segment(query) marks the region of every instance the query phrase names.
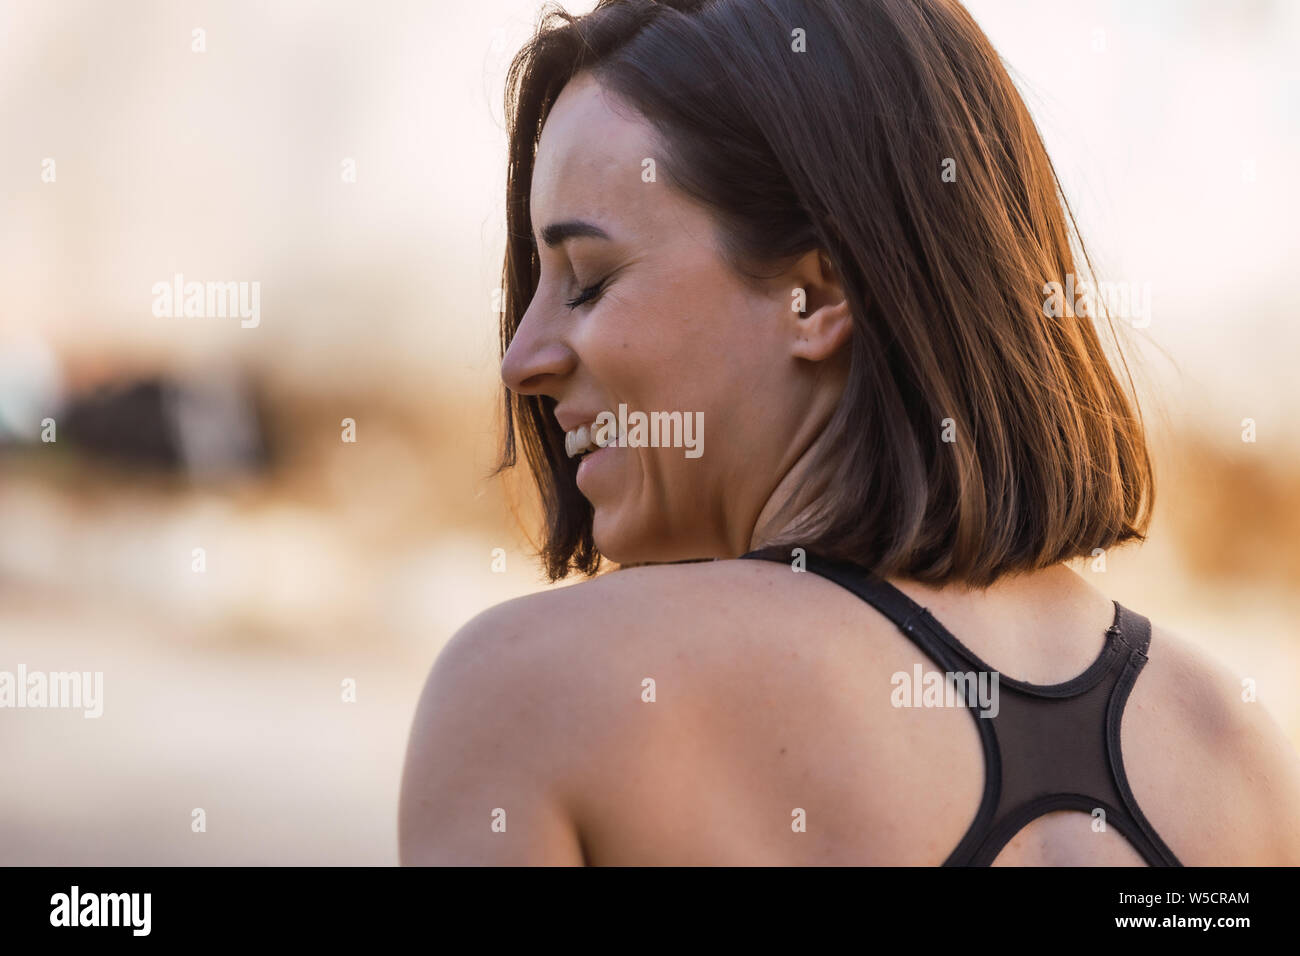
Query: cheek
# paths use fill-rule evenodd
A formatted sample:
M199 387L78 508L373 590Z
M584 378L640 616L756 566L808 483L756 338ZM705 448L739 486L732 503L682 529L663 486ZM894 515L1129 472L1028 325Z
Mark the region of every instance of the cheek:
M689 386L748 377L751 352L761 347L760 313L753 301L733 289L710 270L659 282L648 290L637 290L611 315L601 347L603 355L630 373L642 372L674 385L674 390L689 391Z
M711 269L683 272L680 281L652 280L628 286L587 318L573 342L602 399L616 412L618 403L627 403L629 410L701 413L704 419L706 460L717 461L729 443L720 439L727 434L746 439L754 402L773 385L773 353L771 304L754 298L750 292ZM692 460L687 463L696 475L705 461Z

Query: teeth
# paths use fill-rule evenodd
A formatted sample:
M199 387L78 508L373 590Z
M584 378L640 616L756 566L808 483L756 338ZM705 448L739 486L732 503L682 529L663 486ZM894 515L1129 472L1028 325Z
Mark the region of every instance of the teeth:
M565 433L565 448L567 456L571 458L596 450L599 446L597 438L603 436L605 445L615 444L617 437L617 425L613 421L603 428L593 422L588 425L583 425Z

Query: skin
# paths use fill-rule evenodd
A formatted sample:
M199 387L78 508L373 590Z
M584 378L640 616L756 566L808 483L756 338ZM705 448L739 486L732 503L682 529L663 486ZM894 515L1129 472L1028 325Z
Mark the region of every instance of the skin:
M846 864L937 865L946 858L973 820L982 793L984 762L973 717L962 708L894 708L890 675L929 662L885 617L833 582L774 563L732 559L770 539L843 388L851 315L825 257L811 252L755 288L723 261L710 216L665 184L641 182L641 160L658 155L653 129L582 74L562 92L541 134L531 198L534 227L579 218L599 225L611 239L575 238L542 251L542 281L501 366L504 383L517 392L552 396L559 414L628 409L704 411L705 454L692 460L675 448L609 448L578 480L594 509L596 543L608 558L631 567L489 608L460 630L440 654L421 697L408 749L399 816L399 845L403 864ZM1184 864L1300 864L1300 761L1261 705L1240 701L1240 678L1201 657L1175 635L1155 625L1149 657L1126 707L1120 742L1131 786L1144 813ZM1100 652L1114 609L1109 599L1067 566L1004 577L984 590L890 579L1005 675L1038 683L1062 682L1085 669ZM1056 812L1033 821L1002 850L997 865L1144 865L1117 831L1095 832L1086 813ZM564 302L609 276L600 298L571 311ZM791 311L792 289L808 290L806 315ZM791 830L794 808L806 811L807 832ZM506 813L505 833L490 827L498 808ZM714 562L676 565L657 563L710 556ZM655 700L643 700L646 679L654 680Z

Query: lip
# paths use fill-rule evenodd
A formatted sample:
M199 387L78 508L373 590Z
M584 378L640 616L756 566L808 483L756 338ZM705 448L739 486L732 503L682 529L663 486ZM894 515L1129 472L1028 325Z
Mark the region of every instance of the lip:
M585 413L566 410L562 410L557 407L554 413L555 418L563 431L567 432L584 425L590 426L595 420L600 411L594 411Z
M596 473L612 460L613 445L600 448L584 455L578 465L575 480L579 490L585 494L587 489L583 487L584 479L589 484Z

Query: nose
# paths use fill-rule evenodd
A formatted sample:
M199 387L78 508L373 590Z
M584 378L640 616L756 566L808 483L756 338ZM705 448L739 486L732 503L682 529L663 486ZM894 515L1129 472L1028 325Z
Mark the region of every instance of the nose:
M545 322L536 307L536 298L523 317L512 338L501 363L501 376L504 383L510 390L522 394L544 394L554 381L572 372L578 358L562 337L560 322Z

